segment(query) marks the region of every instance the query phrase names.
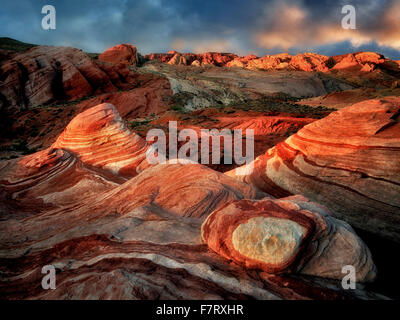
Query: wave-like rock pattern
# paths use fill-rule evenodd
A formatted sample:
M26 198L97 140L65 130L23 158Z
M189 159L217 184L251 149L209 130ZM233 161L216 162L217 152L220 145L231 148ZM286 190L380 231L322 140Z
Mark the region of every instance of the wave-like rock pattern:
M128 129L122 120L114 106L108 103L104 103L89 109L75 117L58 138L56 142L51 147L55 149L64 149L74 153L82 162L108 170L115 174L119 174L133 177L141 170L149 165L146 159L146 152L148 148L146 141L139 136Z
M208 250L201 240L201 223L215 209L220 209L230 201L262 197L254 188L200 165L161 164L143 172L124 184L96 194L87 201L54 209L45 209L31 217L21 220L0 221L0 256L2 281L0 285L0 297L10 299L20 298L41 299L240 299L320 299L381 298L377 295L360 290L345 292L335 283L307 280L295 276L275 275L247 268L231 262ZM57 289L46 291L41 288L41 267L50 264L57 268Z
M57 101L76 100L81 98L106 92L113 92L135 88L137 84L136 75L125 66L116 67L111 65L106 65L91 58L80 50L68 47L59 47L39 46L22 53L12 54L2 59L0 70L2 77L2 83L0 87L0 110L10 113Z
M360 228L400 242L400 126L399 122L400 98L386 98L381 100L370 100L362 102L333 113L321 120L311 123L289 138L268 151L253 162L254 169L251 173L245 168L227 173L256 186L260 189L272 194L286 191L289 194L302 194L312 200L325 205L341 218Z
M345 239L355 240L346 247L365 259L363 270L372 267L368 250L361 245L347 226L327 223L330 218L321 218L319 224L328 227L319 229L320 238L312 230L313 242L308 245L316 249L302 252L301 257L307 252L309 272L304 267L302 271L307 277L300 274L271 274L273 270L253 269L231 261L208 249L201 239L201 225L207 218L232 203L261 199L267 195L252 186L199 164L175 164L171 161L141 170L127 181L127 168L134 169L146 147L144 142L125 128L113 105L103 104L81 113L72 121L51 148L26 157L3 162L0 169L0 298L5 299L313 299L366 299L383 297L360 289L345 291L334 279L338 266L332 265L329 254L346 246L334 235L344 235L344 228L350 233ZM302 198L278 200L283 216L297 205L303 210L319 211ZM43 275L41 271L44 265L53 265L57 270L55 290L44 290L41 285ZM317 224L315 216L308 218L311 224ZM366 270L360 277L363 281L368 278ZM330 248L326 253L320 250L323 245ZM316 274L325 276L319 279L311 276ZM317 266L310 265L314 258ZM355 258L354 263L362 264Z
M64 150L50 148L23 158L7 161L0 169L0 181L2 209L0 215L2 219L9 218L17 218L33 215L44 210L84 202L97 194L104 191L119 185L124 180L118 177L115 177L110 174L104 173L84 164L73 155Z
M350 265L356 269L357 282L366 282L374 280L377 273L369 250L348 224L332 217L329 210L300 196L294 196L277 200L267 199L255 201L243 200L233 202L212 213L202 225L202 240L213 250L227 259L231 259L249 268L261 269L269 273L284 272L298 272L310 275L341 280L343 278L342 267Z

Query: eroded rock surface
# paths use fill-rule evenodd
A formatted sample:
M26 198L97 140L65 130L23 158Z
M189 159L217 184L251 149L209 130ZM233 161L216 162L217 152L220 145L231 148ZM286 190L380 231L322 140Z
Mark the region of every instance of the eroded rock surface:
M140 62L139 55L137 51L137 48L131 45L127 44L121 44L110 48L98 56L99 61L107 62L118 65L118 64L135 65L135 66Z
M399 122L400 102L398 97L378 100L368 100L340 110L321 120L311 123L254 161L254 171L250 172L243 168L241 172L230 172L229 175L235 176L256 186L261 190L277 195L292 194L302 194L312 200L325 205L341 218L360 228L400 242L400 186L400 126Z
M139 136L129 130L123 122L119 114L113 105L105 103L89 109L75 117L66 128L51 147L54 149L63 149L72 152L85 163L108 170L115 174L122 174L133 177L141 170L141 166L149 166L145 158L148 147L147 143Z
M107 92L114 92L119 90L133 89L136 85L135 75L124 66L119 68L102 64L92 59L80 50L74 48L39 46L22 53L11 54L4 59L1 64L2 82L0 86L0 110L7 112L18 111L44 104L62 100L76 100L84 97Z
M77 116L67 127L52 147L29 156L2 162L0 169L0 267L1 274L0 297L7 299L182 299L321 299L384 298L359 288L350 292L343 290L339 282L335 282L338 265L332 264L331 255L336 249L341 251L346 245L333 235L345 235L347 252L346 259L337 263L348 262L359 263L361 269L360 280L365 280L373 277L368 251L346 224L341 229L327 217L322 218L313 212L320 210L303 198L276 200L274 206L281 206L280 219L300 210L302 219L291 218L291 222L277 223L266 229L271 233L284 233L288 239L293 238L289 245L282 246L274 261L275 265L287 264L293 255L304 257L306 251L308 264L304 265L303 273L311 276L305 278L300 274L273 274L274 270L256 268L227 260L222 252L214 253L201 241L201 225L209 216L208 221L222 210L242 200L246 203L264 198L266 194L249 185L199 164L175 164L168 162L136 171L134 178L127 177L126 165L133 169L137 162L120 165L121 161L130 161L146 147L136 135L125 128L115 108L107 103L92 108ZM42 290L42 266L50 264L57 268L57 288L53 290ZM235 241L242 252L257 245L247 241L248 245L243 247L241 243L248 238L248 227L239 232ZM304 238L311 239L305 252ZM323 244L330 248L325 251L317 251ZM310 226L326 226L313 231ZM358 257L365 257L362 267ZM286 232L288 224L292 231ZM315 278L316 274L324 278Z
M342 266L353 265L357 271L357 281L366 282L374 280L377 273L369 250L348 224L332 217L327 209L300 196L294 196L277 200L267 199L255 201L245 200L230 203L221 209L213 212L202 225L202 239L210 248L228 259L231 259L249 268L261 269L267 272L297 272L326 278L343 279Z

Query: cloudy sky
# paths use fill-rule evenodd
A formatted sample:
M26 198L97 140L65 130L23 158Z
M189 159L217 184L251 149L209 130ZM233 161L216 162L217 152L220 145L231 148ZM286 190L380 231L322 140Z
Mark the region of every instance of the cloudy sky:
M357 51L377 51L392 59L400 59L400 0L280 0L107 0L2 0L0 8L0 35L31 43L77 47L89 52L101 52L114 45L121 43L130 43L135 45L142 54L153 52L166 52L173 49L183 52L203 52L208 51L231 52L243 55L253 53L260 56L283 52L294 53L311 51L327 55L334 55ZM56 30L43 30L41 26L42 15L41 8L47 4L55 5L56 11ZM346 30L341 27L341 21L344 16L341 12L343 5L352 4L356 9L356 30Z

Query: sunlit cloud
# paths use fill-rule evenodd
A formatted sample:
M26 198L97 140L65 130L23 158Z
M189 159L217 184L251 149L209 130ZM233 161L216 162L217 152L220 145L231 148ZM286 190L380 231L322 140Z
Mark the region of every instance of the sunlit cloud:
M285 51L292 53L308 51L321 52L332 55L345 53L356 50L378 50L400 60L400 0L268 0L196 0L178 1L156 0L87 0L51 1L57 10L57 29L49 33L41 28L41 7L47 0L3 0L0 10L0 19L2 23L1 36L8 36L22 41L40 44L74 46L90 52L101 52L109 47L121 43L129 43L135 45L142 54L175 50L182 52L198 52L217 51L230 52L242 55L253 53L260 56ZM357 30L345 30L341 28L341 7L346 4L353 4L357 11Z
M233 52L239 47L235 40L229 39L222 39L224 38L218 39L186 39L178 38L173 40L170 47L179 52L191 52L195 53L212 52Z
M359 27L355 30L342 28L341 23L342 15L338 15L336 21L326 19L317 21L311 17L306 7L303 6L301 2L293 3L276 1L272 6L270 4L264 12L264 21L267 21L266 26L260 30L255 32L253 38L255 43L259 46L268 49L280 48L286 50L293 47L305 47L327 45L339 42L348 41L355 47L370 43L374 41L380 45L400 49L400 2L396 1L389 6L382 17L376 17L381 19L381 23L373 29Z

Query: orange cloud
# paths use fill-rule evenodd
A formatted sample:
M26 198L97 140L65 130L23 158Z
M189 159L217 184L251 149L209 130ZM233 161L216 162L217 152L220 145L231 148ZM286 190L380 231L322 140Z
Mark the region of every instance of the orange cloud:
M228 39L216 39L208 40L202 39L204 40L195 39L191 40L178 38L174 39L170 47L179 52L187 51L188 50L194 53L201 53L209 51L222 52L231 52L236 51L237 46L235 46L235 41Z
M257 45L268 49L279 48L286 50L292 47L319 46L344 41L349 41L356 47L374 41L381 45L387 46L400 49L400 2L396 1L388 9L384 15L376 30L365 30L361 29L349 30L341 28L341 20L343 16L338 17L338 21L334 23L331 21L324 22L311 20L307 11L299 4L289 4L285 2L277 2L265 12L265 19L271 23L265 29L255 33L253 40Z

